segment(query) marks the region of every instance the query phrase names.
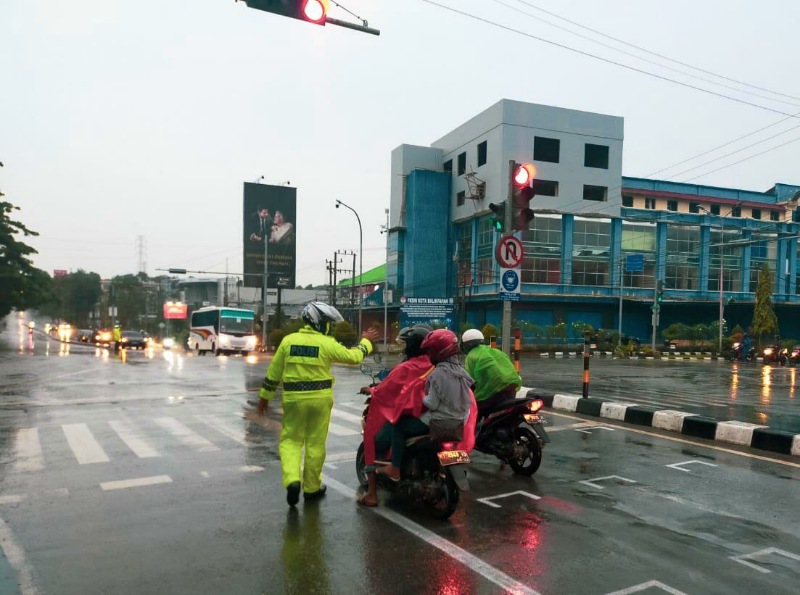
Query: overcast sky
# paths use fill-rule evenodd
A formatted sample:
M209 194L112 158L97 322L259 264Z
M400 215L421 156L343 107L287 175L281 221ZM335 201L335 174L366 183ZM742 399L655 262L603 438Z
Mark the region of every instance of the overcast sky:
M359 211L364 229L364 271L384 261L386 237L379 233L389 201L391 150L402 143L427 145L503 97L625 117L623 175L645 176L759 129L786 120L729 146L654 176L682 181L800 138L800 120L787 117L800 111L796 26L800 19L800 3L795 0L647 0L435 0L511 28L641 70L736 98L737 102L605 62L440 8L422 0L344 0L343 5L381 30L380 38L333 26L320 27L250 9L232 0L2 0L0 7L0 162L0 190L21 209L17 218L42 235L29 241L40 251L35 264L44 269L82 269L108 276L137 272L136 236L145 237L148 274L166 267L241 272L242 183L264 177L265 183L289 182L298 188L298 284L327 282L325 262L337 250L359 250L358 225L351 212L333 207L337 197ZM800 184L800 141L692 180L701 183L765 191L776 182ZM701 72L582 29L560 17L708 72ZM662 67L573 35L565 28L671 69ZM704 166L709 161L785 131L781 135ZM332 3L331 17L355 20Z

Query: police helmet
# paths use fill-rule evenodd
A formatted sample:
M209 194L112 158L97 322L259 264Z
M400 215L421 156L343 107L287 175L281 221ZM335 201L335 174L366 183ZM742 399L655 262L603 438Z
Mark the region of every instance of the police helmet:
M343 321L343 317L336 308L325 303L321 302L309 302L302 311L302 320L315 330L326 335L330 334L332 324Z

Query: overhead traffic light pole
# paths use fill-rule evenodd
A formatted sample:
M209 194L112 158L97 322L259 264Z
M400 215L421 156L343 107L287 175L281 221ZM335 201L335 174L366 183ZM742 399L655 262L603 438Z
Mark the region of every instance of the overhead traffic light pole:
M504 212L504 217L503 226L506 231L512 229L512 216L514 205L515 187L515 174L518 164L513 160L509 160L508 190L508 194ZM511 330L512 304L510 300L503 301L501 334L502 336L502 350L506 355L510 356L511 350Z

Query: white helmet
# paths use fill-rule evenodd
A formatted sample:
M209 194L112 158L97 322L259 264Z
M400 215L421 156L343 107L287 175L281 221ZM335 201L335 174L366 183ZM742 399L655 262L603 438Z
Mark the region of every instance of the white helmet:
M468 353L470 350L479 345L484 344L485 338L481 331L477 329L469 329L463 333L461 339L461 348L464 353Z
M336 308L322 302L311 302L305 306L302 315L302 319L314 329L326 335L330 334L332 324L343 321L343 318Z

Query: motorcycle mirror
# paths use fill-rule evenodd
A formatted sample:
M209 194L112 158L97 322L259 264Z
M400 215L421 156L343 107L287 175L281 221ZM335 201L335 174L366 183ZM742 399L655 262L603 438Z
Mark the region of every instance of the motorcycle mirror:
M373 374L372 370L369 366L365 364L361 364L360 369L361 373L372 378Z

